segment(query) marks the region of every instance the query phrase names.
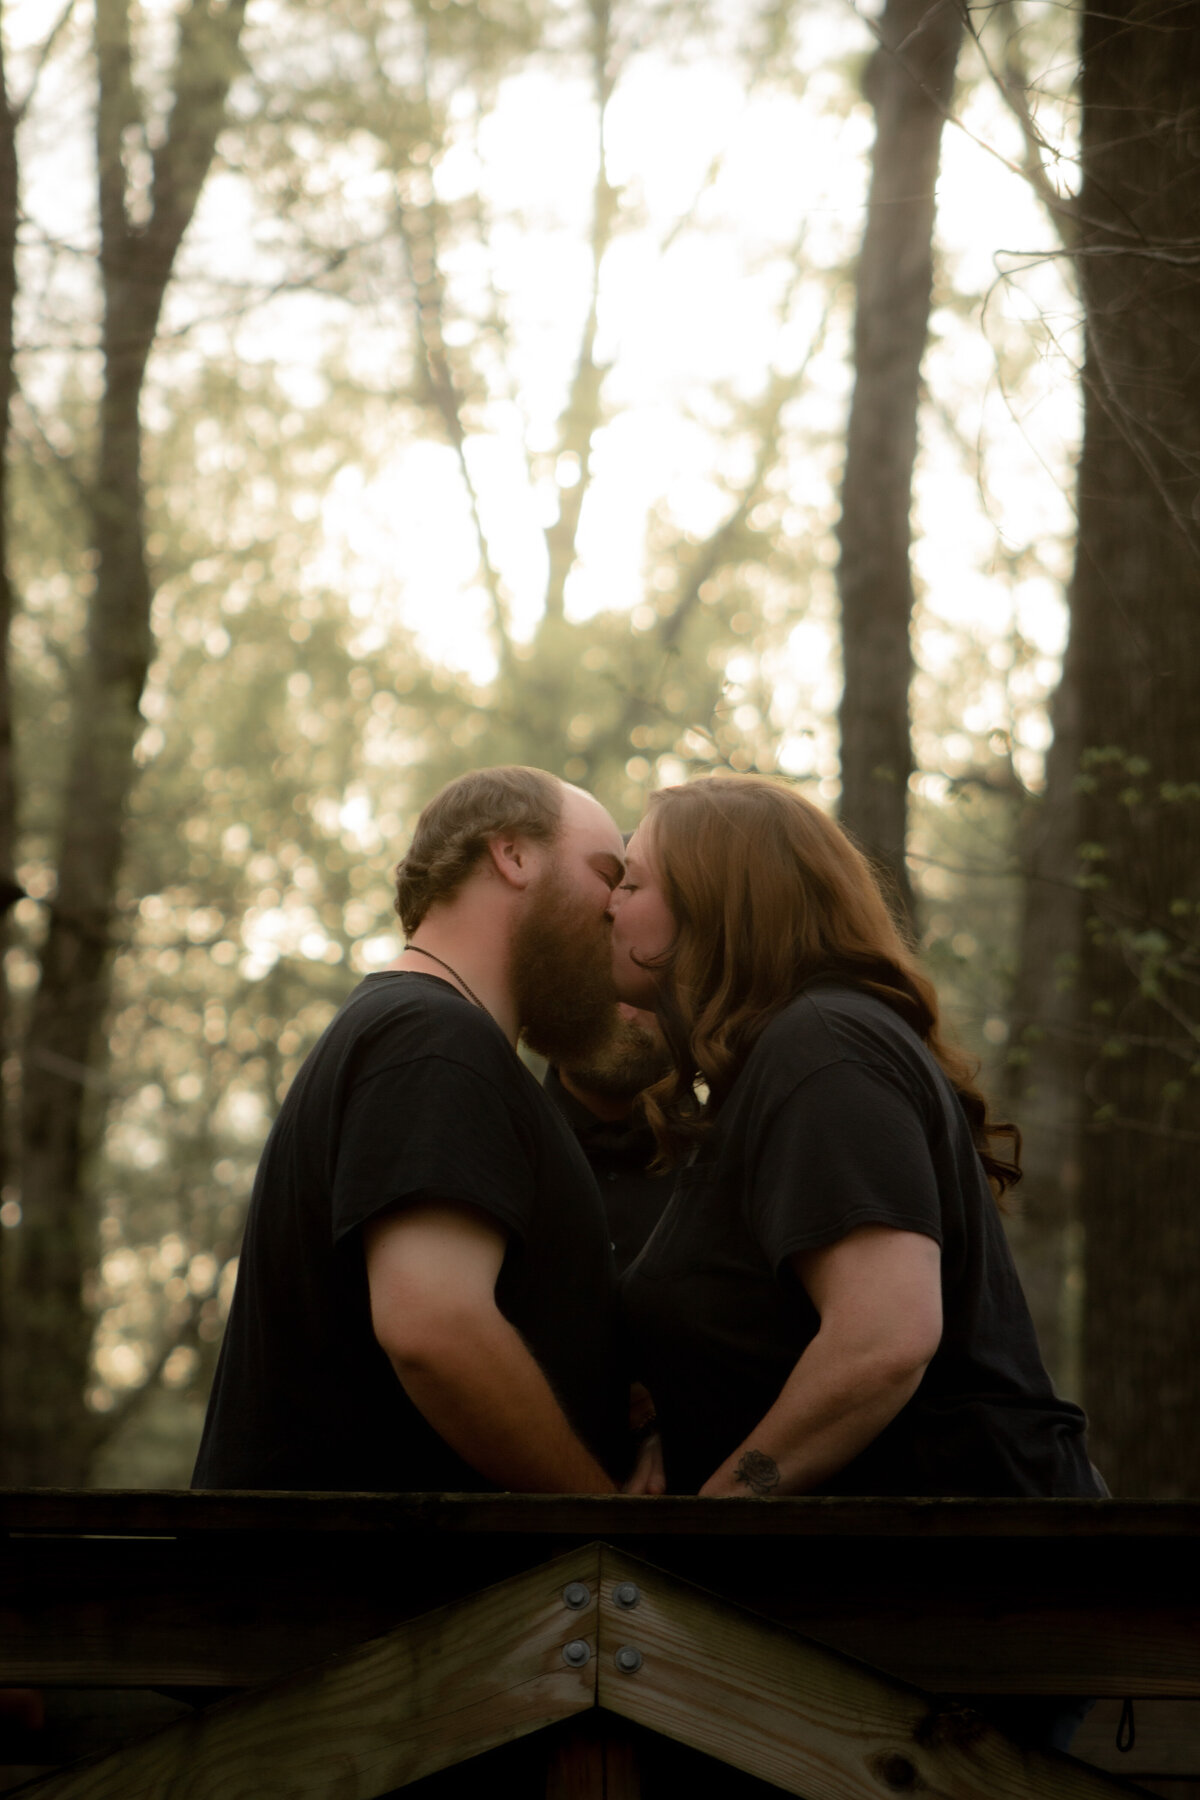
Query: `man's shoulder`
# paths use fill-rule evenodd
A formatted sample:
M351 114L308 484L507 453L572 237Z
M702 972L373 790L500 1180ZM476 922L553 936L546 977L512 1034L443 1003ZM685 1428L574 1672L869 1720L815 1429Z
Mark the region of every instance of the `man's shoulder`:
M358 1084L384 1072L439 1061L465 1069L516 1097L530 1084L503 1031L488 1013L439 978L413 972L383 972L366 977L346 1000L309 1059L316 1067L336 1065L339 1079Z

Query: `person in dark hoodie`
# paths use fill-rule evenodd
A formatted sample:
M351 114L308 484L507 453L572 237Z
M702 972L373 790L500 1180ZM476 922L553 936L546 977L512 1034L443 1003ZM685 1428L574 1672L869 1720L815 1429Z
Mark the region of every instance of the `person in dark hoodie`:
M622 1004L617 1006L610 1031L587 1057L547 1069L544 1086L573 1130L600 1188L618 1273L622 1273L638 1255L657 1222L670 1195L674 1178L667 1170L650 1168L657 1151L656 1139L637 1105L639 1094L666 1074L672 1063L653 1013Z

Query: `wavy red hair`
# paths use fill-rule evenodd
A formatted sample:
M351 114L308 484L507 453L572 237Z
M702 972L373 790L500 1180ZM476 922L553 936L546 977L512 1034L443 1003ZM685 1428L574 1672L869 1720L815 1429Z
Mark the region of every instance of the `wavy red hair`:
M644 1095L645 1111L659 1144L661 1162L674 1166L708 1129L763 1029L809 982L832 975L875 995L901 1016L927 1046L958 1093L993 1189L999 1194L1019 1180L1019 1131L1011 1124L993 1121L974 1081L976 1064L942 1032L936 992L894 920L869 861L827 815L782 781L750 776L710 777L652 793L637 844L655 871L677 927L673 944L653 965L658 974L658 1013L677 1067ZM695 1101L697 1079L709 1089L705 1107ZM997 1154L997 1140L1008 1140L1009 1156Z

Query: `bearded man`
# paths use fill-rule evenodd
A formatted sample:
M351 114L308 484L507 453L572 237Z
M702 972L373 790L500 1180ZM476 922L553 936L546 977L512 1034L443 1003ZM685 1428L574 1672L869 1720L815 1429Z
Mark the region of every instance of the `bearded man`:
M515 1052L519 1035L553 1061L584 1061L609 1028L613 1006L607 902L623 871L623 839L596 800L539 770L500 767L459 778L427 805L397 876L397 908L408 942L394 964L360 983L304 1063L273 1127L256 1177L233 1303L193 1482L194 1486L404 1491L612 1491L626 1464L628 1382L621 1377L613 1264L600 1199L573 1134Z

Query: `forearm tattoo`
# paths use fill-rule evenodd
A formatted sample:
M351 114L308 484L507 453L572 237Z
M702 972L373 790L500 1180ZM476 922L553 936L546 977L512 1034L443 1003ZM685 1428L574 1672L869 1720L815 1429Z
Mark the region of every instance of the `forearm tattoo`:
M734 1473L734 1481L746 1485L758 1497L767 1497L776 1488L780 1480L780 1472L774 1460L764 1453L750 1449L741 1458Z

